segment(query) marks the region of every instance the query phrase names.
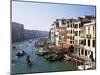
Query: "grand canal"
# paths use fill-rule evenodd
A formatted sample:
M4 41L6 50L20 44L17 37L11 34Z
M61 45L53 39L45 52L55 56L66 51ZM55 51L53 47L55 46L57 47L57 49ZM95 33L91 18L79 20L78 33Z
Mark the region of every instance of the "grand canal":
M37 49L34 47L34 42L35 44L36 38L35 40L31 40L32 42L31 43L29 42L30 40L28 40L26 41L13 43L12 46L16 46L16 47L14 50L12 47L11 52L11 73L15 73L13 74L18 73L16 74L21 73L32 73L43 72L47 72L62 71L69 71L78 70L76 65L74 63L66 61L66 60L57 61L53 62L48 61L42 57L37 55L36 54ZM30 55L32 62L33 66L32 64L32 67L31 67L26 64L26 59L27 55ZM26 55L19 58L16 57L16 53L19 51L21 51L22 50L26 52Z

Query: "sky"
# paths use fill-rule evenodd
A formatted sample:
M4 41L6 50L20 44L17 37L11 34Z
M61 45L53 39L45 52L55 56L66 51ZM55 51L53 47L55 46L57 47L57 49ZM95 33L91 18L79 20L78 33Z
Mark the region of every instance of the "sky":
M95 6L83 5L79 5L63 4L58 4L44 3L28 2L13 1L12 4L12 21L15 22L19 23L24 24L24 27L25 29L34 30L49 31L50 28L52 23L57 19L66 18L66 19L69 18L75 18L86 15L94 15L96 14L95 10L96 12Z

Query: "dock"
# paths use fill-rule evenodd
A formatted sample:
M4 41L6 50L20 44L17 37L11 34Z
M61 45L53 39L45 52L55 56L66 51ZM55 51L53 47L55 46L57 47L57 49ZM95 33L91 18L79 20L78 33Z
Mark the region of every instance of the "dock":
M64 58L65 60L73 62L76 62L80 64L84 64L85 61L81 59L71 56L70 56L66 54L65 53Z

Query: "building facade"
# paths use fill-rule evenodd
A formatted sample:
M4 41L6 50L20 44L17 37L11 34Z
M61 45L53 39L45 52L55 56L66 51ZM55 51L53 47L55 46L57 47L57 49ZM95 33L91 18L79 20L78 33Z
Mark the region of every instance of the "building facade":
M96 61L95 60L96 49L95 51L96 47L95 49L96 40L95 37L96 39L96 29L95 31L96 25L96 21L95 17L91 16L85 16L84 18L80 20L81 24L79 25L81 25L79 31L80 35L79 36L78 42L79 40L78 44L79 42L79 47L77 47L77 55L82 58L86 60Z
M65 45L65 46L70 45L74 46L74 54L77 56L86 60L90 60L95 61L96 52L95 47L96 41L95 37L96 39L96 18L93 16L82 16L84 17L79 17L76 19L56 19L56 20L52 25L51 29L50 30L50 38L53 43L54 41L54 45L58 46Z
M52 43L55 43L52 45L58 46L62 46L67 44L67 24L65 19L55 19L57 20L53 22L55 23L53 23L49 33L50 33L49 36L50 34L50 39Z
M80 56L85 59L88 60L96 61L95 60L96 56L95 58L96 54L95 56L96 53L96 49L95 51L96 47L95 49L96 45L95 47L96 41L95 37L96 39L96 32L95 27L96 29L96 23L95 19L91 19L89 23L84 23L84 27L82 29L84 30L82 32L83 34L80 39L82 39L80 40L84 42L82 43L81 41L80 48L81 46L80 51Z

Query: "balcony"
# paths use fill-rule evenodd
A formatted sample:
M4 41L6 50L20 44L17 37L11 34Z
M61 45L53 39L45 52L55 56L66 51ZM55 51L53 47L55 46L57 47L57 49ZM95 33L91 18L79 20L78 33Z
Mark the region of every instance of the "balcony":
M82 38L85 38L85 35L84 34L80 34L81 39Z
M87 34L86 37L87 38L91 38L91 34Z

